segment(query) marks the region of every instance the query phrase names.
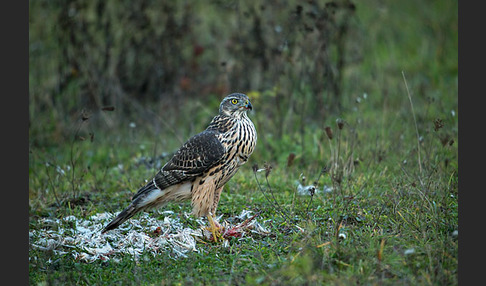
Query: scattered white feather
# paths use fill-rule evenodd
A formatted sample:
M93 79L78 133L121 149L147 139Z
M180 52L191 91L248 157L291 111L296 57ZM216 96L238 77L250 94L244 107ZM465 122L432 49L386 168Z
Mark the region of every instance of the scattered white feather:
M317 188L315 185L310 185L304 186L300 183L297 181L296 180L297 187L297 191L299 195L307 196L310 195L314 195L324 193L328 193L332 191L332 187L327 186L323 186L322 190Z
M157 253L168 252L173 258L186 257L188 252L198 252L197 242L211 237L211 233L206 228L209 224L202 218L195 219L200 228L194 230L183 225L178 217L172 217L173 211L160 212L166 216L161 222L148 213L142 213L136 219L132 218L117 228L102 234L101 229L118 214L100 213L87 218L79 218L71 215L61 219L44 218L40 220L41 228L36 230L29 230L30 245L34 248L43 251L51 251L58 255L71 254L76 261L91 262L98 260L118 260L120 254L128 254L134 256L136 260L142 254L148 252L155 256ZM249 233L256 233L265 236L271 232L260 224L255 218L240 229L242 235ZM243 221L253 216L251 211L243 210L241 214L232 218L234 220ZM222 224L225 230L233 227L225 220ZM36 260L34 251L28 258ZM222 216L215 218L219 221ZM184 214L187 218L190 214Z
M415 249L413 248L408 248L410 249L406 249L404 252L404 255L410 255L415 253Z
M454 238L458 237L458 230L454 230L452 233L452 235Z

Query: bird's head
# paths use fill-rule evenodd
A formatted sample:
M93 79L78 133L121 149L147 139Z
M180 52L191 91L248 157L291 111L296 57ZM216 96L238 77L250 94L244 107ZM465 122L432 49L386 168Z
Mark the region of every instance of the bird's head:
M232 93L224 98L220 104L219 113L224 114L228 116L239 118L249 110L252 110L252 105L247 95L240 93Z

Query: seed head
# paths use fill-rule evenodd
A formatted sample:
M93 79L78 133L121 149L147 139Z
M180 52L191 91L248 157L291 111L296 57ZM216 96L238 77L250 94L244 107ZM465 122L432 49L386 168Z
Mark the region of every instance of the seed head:
M438 118L434 120L434 131L437 131L443 127L444 125L443 121L439 118Z
M290 153L288 157L287 164L288 168L289 167L292 165L296 155L294 154L296 153Z
M264 164L265 171L265 175L267 178L270 173L272 169L272 166L266 162Z
M258 165L256 162L252 167L253 172L255 172L255 174L258 170Z
M333 137L333 135L331 127L327 126L326 125L325 130L326 134L331 141Z
M337 124L339 129L341 130L343 128L344 124L344 120L340 118L339 117L336 121Z

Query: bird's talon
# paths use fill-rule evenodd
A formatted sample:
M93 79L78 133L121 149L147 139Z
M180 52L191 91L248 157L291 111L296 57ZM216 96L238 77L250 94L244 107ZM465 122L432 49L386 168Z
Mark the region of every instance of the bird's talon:
M222 239L221 232L222 227L221 226L217 221L213 220L213 219L211 214L208 214L207 218L210 225L210 226L205 229L209 230L212 234L212 237L214 242L218 242L218 236L221 240Z

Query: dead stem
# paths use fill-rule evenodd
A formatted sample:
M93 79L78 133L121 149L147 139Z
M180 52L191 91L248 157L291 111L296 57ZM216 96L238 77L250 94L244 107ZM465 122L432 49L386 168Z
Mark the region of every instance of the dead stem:
M290 226L291 222L290 218L287 215L281 208L277 201L273 195L270 185L268 181L267 176L266 177L267 186L269 187L270 191L270 193L274 201L274 203L272 203L265 193L266 192L262 189L261 184L258 179L256 170L254 167L254 173L253 171L258 186L260 190L263 194L266 200L271 204L272 204L276 205L277 209L276 207L277 210L287 222Z
M418 156L418 160L419 170L420 174L422 174L421 153L420 144L420 138L418 130L417 123L412 100L410 93L405 75L403 71L402 70L402 74L407 92L408 97L410 102L412 113L414 121L415 128L417 139ZM421 183L423 182L420 179Z

